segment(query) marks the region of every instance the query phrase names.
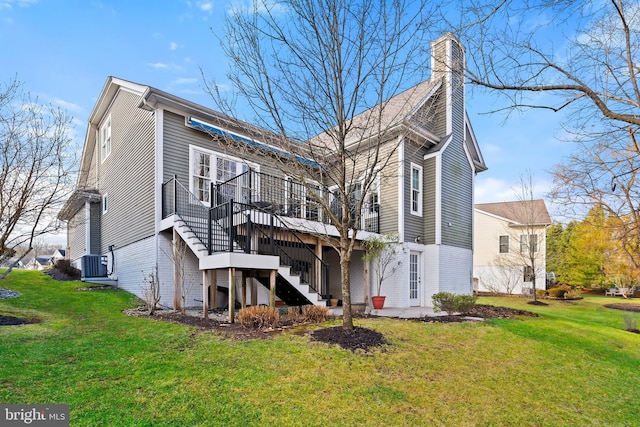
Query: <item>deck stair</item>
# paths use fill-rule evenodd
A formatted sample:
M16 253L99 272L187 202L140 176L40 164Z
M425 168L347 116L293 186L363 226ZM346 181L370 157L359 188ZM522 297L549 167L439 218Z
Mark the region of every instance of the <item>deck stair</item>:
M276 214L262 210L258 207L237 203L231 200L223 205L207 208L179 183L170 181L163 186L163 219L173 218L173 228L199 260L220 254L232 252L259 255L279 256L280 260L276 282L276 295L288 305L327 305L327 300L321 295L322 283L315 284L318 278L315 268L322 268L322 277L326 278L328 274L328 266L318 259L312 249L305 245L293 231L283 229L284 223ZM256 280L268 288L270 283L268 271L255 273ZM180 206L180 200L187 200L186 206ZM168 204L165 199L174 199Z

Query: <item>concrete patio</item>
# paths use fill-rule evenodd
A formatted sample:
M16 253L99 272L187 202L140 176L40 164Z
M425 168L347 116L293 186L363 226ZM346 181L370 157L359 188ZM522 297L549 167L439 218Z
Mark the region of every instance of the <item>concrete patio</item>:
M418 307L396 308L390 307L377 310L375 309L369 308L364 312L371 316L386 317L393 318L408 319L428 317L442 316L448 314L445 312L434 312L433 307ZM329 310L329 315L337 317L341 317L343 313L342 307L331 307Z

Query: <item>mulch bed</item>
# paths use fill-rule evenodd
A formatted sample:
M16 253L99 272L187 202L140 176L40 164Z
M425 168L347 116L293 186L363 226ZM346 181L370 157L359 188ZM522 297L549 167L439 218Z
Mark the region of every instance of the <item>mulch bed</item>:
M603 306L605 307L620 310L632 312L640 312L640 304L607 304Z
M208 319L193 315L182 315L179 311L169 310L159 310L149 317L146 310L139 308L126 310L123 313L130 316L142 317L195 327L203 331L212 331L224 334L227 338L243 340L248 339L266 339L283 331L301 325L290 322L282 321L277 328L267 329L254 329L246 328L239 323L230 324L217 315L213 315ZM356 326L353 330L345 329L341 326L313 330L309 335L312 340L338 346L351 351L368 351L376 347L387 345L388 343L380 332L370 329ZM473 311L462 315L427 317L416 320L428 323L461 322L474 321L465 317L467 316L486 319L493 318L513 318L520 316L538 317L537 314L527 311L488 305L476 305Z
M12 326L28 324L39 323L39 319L24 319L11 316L8 316L0 315L0 326Z
M79 280L81 279L81 275L78 271L78 274L70 275L62 272L56 268L51 268L53 269L49 269L43 270L43 273L48 275L54 279L60 281L68 281Z
M277 328L267 329L254 329L246 328L237 322L232 324L228 323L218 314L206 319L196 315L186 315L174 310L157 310L152 317L148 315L145 309L125 309L124 314L131 316L142 317L195 327L203 331L215 331L233 339L263 339L271 337L275 334L299 325L292 322L282 321ZM381 333L367 328L355 327L352 331L339 326L319 329L310 333L311 340L338 345L342 348L352 351L367 351L372 348L388 344ZM537 314L527 311L493 306L476 304L473 310L463 315L428 317L417 320L428 323L461 322L473 321L465 318L467 316L486 319L493 318L513 318L517 316L539 317ZM68 276L56 269L52 269L45 272L57 280L77 280L80 278ZM91 286L77 290L94 290L113 289L109 286Z

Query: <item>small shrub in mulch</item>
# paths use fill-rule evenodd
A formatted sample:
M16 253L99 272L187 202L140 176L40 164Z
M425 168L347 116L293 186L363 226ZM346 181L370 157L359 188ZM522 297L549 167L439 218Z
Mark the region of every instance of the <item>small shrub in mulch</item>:
M42 271L51 277L55 280L62 281L66 281L81 280L81 271L78 269L72 266L68 260L59 260L54 268L49 269Z

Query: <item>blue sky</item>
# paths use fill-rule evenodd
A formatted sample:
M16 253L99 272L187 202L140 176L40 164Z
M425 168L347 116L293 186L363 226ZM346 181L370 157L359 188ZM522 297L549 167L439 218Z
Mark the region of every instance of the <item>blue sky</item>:
M203 89L201 68L207 77L223 83L226 70L226 62L215 34L222 36L222 23L229 4L225 1L106 1L0 0L0 82L5 83L15 75L25 84L25 88L42 102L60 105L75 117L75 131L78 141L82 142L88 116L108 76L112 75L142 84L150 85L212 108L213 104ZM513 200L520 176L531 170L534 177L537 196L543 198L552 183L548 173L572 147L555 139L561 132L558 115L547 111L533 111L512 114L505 122L505 114L481 114L497 108L495 95L468 91L468 109L475 132L489 170L478 175L476 181L476 202L483 203ZM552 215L558 210L547 200L547 205Z

